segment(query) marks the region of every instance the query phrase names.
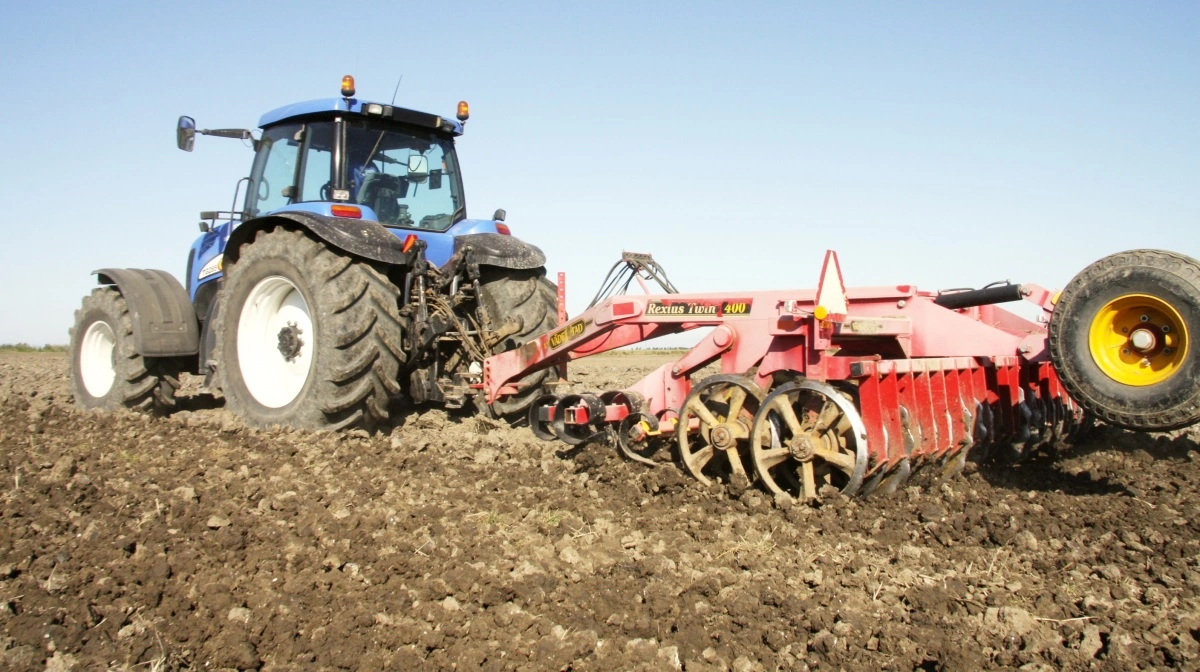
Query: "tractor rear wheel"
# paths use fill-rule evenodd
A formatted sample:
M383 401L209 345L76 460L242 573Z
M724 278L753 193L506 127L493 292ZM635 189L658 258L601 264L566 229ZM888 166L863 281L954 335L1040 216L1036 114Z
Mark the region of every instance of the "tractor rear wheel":
M484 267L481 271L481 302L493 330L501 330L510 319L520 323L514 332L492 346L492 354L509 351L554 328L557 324L557 289L545 276L545 268L519 270ZM552 367L531 373L517 383L518 392L498 400L489 408L497 416L512 416L524 413L542 392L544 383L555 374Z
M142 357L135 349L129 308L121 294L114 287L100 287L84 298L81 308L75 313L75 323L70 332L70 377L71 389L77 404L84 409L116 410L123 408L144 412L165 412L174 407L175 378L161 374L157 360Z
M1070 281L1058 299L1049 323L1049 350L1057 373L1073 399L1096 416L1116 426L1139 430L1169 430L1200 422L1200 341L1200 264L1192 258L1167 251L1141 249L1114 254L1091 264Z
M389 403L400 394L399 368L405 358L402 346L398 290L375 265L328 247L298 231L277 229L260 231L228 269L216 320L216 357L218 376L228 408L249 424L262 427L277 425L312 429L371 428L388 418Z

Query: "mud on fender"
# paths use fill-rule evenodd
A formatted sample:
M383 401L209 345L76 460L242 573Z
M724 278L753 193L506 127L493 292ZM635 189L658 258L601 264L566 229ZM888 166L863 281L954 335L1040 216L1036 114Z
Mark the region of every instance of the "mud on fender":
M474 261L478 264L517 270L534 269L545 265L546 257L540 248L512 236L495 233L475 233L455 237L455 257L463 257L469 248Z

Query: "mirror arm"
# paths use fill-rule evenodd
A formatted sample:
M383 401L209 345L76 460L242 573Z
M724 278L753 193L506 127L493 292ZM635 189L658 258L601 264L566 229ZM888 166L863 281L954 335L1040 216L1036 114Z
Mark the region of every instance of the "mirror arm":
M254 140L251 130L246 129L197 129L198 134L246 140Z

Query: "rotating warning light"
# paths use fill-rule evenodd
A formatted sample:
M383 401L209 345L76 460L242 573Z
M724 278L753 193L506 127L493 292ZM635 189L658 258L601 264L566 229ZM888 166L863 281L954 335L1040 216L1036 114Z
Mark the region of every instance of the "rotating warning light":
M461 122L467 121L469 117L469 104L465 101L460 101L457 106L456 118Z
M341 89L341 94L345 97L350 97L354 96L356 92L355 85L355 81L353 75L346 75L342 78Z

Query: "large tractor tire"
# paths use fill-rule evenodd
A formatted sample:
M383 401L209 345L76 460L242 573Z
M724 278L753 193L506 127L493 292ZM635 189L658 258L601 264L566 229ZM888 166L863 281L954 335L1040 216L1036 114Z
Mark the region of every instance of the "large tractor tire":
M492 347L492 355L512 350L557 326L557 292L555 287L545 276L545 269L516 270L485 267L481 270L481 301L494 330L510 319L519 320L520 326L518 330ZM498 400L490 406L491 412L500 417L510 417L525 413L542 390L543 384L555 374L555 369L551 367L530 374L517 383L518 392Z
M70 332L70 377L71 389L77 404L84 409L115 410L125 408L141 412L164 413L173 408L176 379L162 374L157 360L142 357L135 349L129 308L121 294L113 287L99 287L83 300L81 308L75 313L75 323Z
M387 419L391 401L400 394L399 369L404 360L398 290L372 262L351 257L297 231L282 229L260 230L229 267L217 312L215 356L218 376L228 409L251 425L263 427L275 425L312 429L372 428Z
M1170 430L1200 422L1200 290L1200 263L1190 257L1166 251L1142 249L1117 253L1091 264L1071 280L1058 299L1049 323L1049 346L1052 363L1071 396L1086 409L1110 424L1134 430Z

